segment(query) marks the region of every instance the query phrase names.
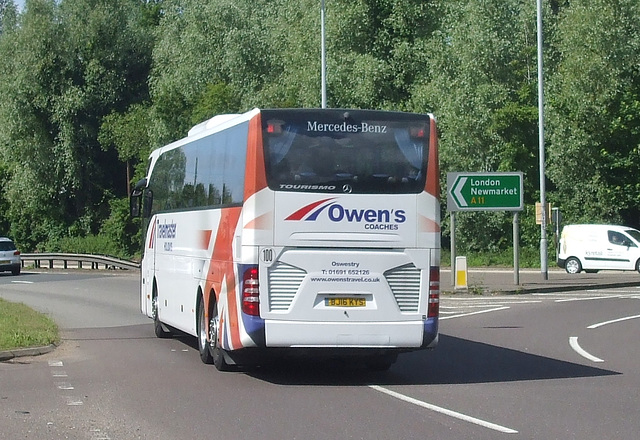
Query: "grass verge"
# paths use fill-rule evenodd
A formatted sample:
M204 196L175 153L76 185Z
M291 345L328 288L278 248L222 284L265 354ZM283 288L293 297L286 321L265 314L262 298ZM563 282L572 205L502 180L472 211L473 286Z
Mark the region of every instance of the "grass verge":
M59 330L55 322L47 316L35 311L23 304L8 302L0 298L0 350L11 350L21 348L44 346L59 343Z

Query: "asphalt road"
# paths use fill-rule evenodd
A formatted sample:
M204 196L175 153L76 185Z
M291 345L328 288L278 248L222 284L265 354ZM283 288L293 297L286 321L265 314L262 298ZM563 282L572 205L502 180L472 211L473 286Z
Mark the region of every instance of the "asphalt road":
M0 363L0 439L202 439L215 437L230 439L517 439L636 439L639 431L640 372L637 367L640 356L640 289L631 286L603 289L499 296L447 295L441 301L441 340L436 350L403 354L389 372L377 373L319 362L300 362L275 368L223 373L200 362L193 338L156 339L150 321L138 313L137 274L125 272L57 271L52 273L0 276L0 298L22 302L52 315L63 329L64 344L49 354Z

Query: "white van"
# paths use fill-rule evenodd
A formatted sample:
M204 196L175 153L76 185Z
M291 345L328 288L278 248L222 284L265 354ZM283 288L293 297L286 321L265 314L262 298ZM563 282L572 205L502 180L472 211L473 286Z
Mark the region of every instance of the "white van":
M583 270L592 273L601 270L636 270L640 272L640 231L624 226L586 224L584 225L568 225L564 227L561 234L559 254L557 263L569 273L578 273Z

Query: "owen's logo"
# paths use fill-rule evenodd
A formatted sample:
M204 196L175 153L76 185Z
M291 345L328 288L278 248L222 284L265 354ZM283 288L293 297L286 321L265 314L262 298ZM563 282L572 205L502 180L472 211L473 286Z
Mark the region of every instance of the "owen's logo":
M347 208L336 202L334 198L327 198L309 204L301 208L284 219L287 221L316 221L321 214L325 212L328 219L334 222L367 223L373 223L400 224L406 222L406 214L405 210L399 209L353 209Z

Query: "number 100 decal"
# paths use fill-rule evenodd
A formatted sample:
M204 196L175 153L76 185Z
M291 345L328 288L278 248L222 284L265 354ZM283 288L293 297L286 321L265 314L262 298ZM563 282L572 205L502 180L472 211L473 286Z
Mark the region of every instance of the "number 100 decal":
M263 248L261 252L261 260L265 263L272 263L274 259L274 255L275 253L273 249L271 248Z

